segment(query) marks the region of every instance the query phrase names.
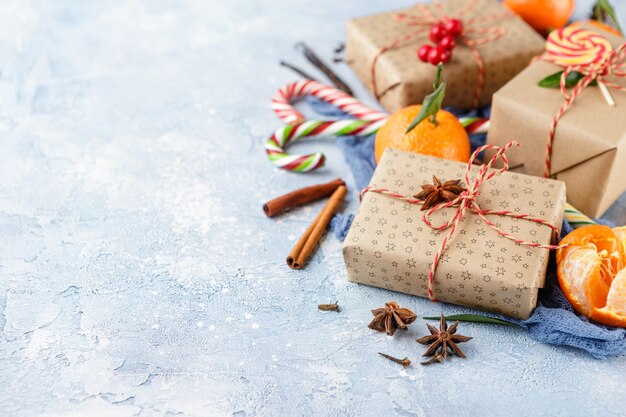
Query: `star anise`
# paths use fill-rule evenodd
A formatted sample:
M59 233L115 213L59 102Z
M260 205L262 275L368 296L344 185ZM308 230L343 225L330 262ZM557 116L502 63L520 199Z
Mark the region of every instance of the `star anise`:
M464 354L457 344L458 343L467 342L473 338L455 333L460 322L457 321L448 328L445 318L442 313L440 320L440 329L438 330L433 326L429 324L426 324L431 334L415 340L419 343L430 345L426 352L422 356L428 356L439 355L438 351L440 347L443 359L447 359L448 349L450 349L453 354L462 358L466 358Z
M369 325L368 328L381 332L385 331L387 335L393 335L398 327L406 331L409 324L413 323L417 316L411 311L405 308L400 308L397 302L392 301L388 303L387 302L385 307L372 310L372 313L375 317Z
M422 185L422 191L414 196L416 198L424 201L420 210L427 210L438 204L451 201L457 198L466 188L462 187L460 179L447 181L442 184L440 180L435 176L433 176L433 184Z

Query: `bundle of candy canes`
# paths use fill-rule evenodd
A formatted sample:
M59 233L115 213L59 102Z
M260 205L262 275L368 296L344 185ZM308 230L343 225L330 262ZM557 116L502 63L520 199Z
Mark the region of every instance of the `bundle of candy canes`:
M289 154L285 151L286 147L305 137L314 138L345 136L368 136L376 132L386 121L388 114L378 111L367 106L355 98L338 89L310 80L304 80L291 83L279 89L272 99L272 109L287 125L276 130L266 143L265 148L271 162L278 167L294 172L310 172L323 166L325 162L325 156L319 152L301 155ZM306 96L313 96L342 110L354 118L337 120L305 120L304 116L292 106L292 103ZM459 119L469 133L486 133L489 125L488 119L473 117L464 117Z

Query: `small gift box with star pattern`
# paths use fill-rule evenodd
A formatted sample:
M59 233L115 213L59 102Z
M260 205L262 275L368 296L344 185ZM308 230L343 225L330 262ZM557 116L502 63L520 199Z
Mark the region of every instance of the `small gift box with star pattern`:
M434 229L452 220L457 212L458 206L447 207L430 212L422 210L423 204L412 204L390 195L373 192L364 193L362 202L343 245L343 253L349 281L426 297L431 289L431 298L456 304L497 312L517 318L528 318L536 305L539 288L543 287L549 258L548 249L526 245L549 245L562 222L566 190L563 182L504 171L479 185L474 201L484 217L467 208L451 237L442 245L449 232L449 228ZM467 164L416 154L408 153L387 148L371 180L369 189L390 190L397 195L416 196L425 184L433 184L433 176L441 181L460 180L465 187ZM435 256L439 256L436 270L429 286L429 273ZM479 171L479 166L473 166L469 174L470 181ZM513 236L527 243L521 244L514 240Z

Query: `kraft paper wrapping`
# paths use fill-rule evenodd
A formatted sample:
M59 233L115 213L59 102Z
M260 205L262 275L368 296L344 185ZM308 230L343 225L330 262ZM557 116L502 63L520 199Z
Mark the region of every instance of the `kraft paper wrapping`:
M437 68L429 63L422 63L416 56L417 48L426 43L431 43L428 39L429 28L425 27L424 34L397 48L387 51L379 58L376 68L376 75L381 106L392 113L408 105L421 103L425 95L432 92L432 84ZM512 15L500 21L493 21L480 27L505 27L505 33L502 38L478 47L485 65L485 82L480 99L480 106L489 104L493 93L528 65L531 59L542 52L544 47L544 39L519 18ZM415 7L392 12L358 18L348 21L345 59L367 88L373 92L370 69L374 58L380 49L417 28L394 20L394 15L399 12L417 14ZM457 44L450 62L446 64L444 74L447 84L444 104L463 109L471 108L478 76L478 67L469 47ZM500 13L505 11L504 6L494 0L480 0L467 17ZM467 0L449 0L441 2L447 15L453 17Z
M538 288L543 287L549 255L549 250L522 246L500 236L490 228L474 213L467 211L457 232L444 252L435 276L434 293L438 300L501 313L518 318L528 318L537 303ZM427 285L430 266L447 231L434 231L423 223L421 205L410 204L378 193L368 192L364 197L343 245L343 254L349 280L405 293L427 297ZM565 200L565 184L559 181L506 172L484 183L476 200L482 209L505 210L534 215L556 225L561 226ZM386 148L384 153L371 181L370 186L387 188L404 195L413 195L419 193L422 184L432 183L433 174L442 180L463 179L466 169L466 164ZM552 231L549 227L527 220L495 215L487 215L502 230L525 240L549 245ZM440 224L451 217L456 209L448 208L435 213L431 219L434 225ZM479 168L474 168L471 181Z
M600 217L626 189L624 170L626 166L626 93L611 89L611 94L616 103L615 107L608 106L597 86L589 86L579 95L570 109L559 119L553 144L551 176L567 183L567 200L578 209L590 217ZM509 160L512 165L524 164L516 171L543 177L548 136L552 119L564 102L564 98L558 88L543 88L536 85L541 79L563 69L555 64L537 61L523 71L494 95L487 143L501 146L513 138L524 145ZM615 47L625 40L593 27L586 27L605 35ZM626 87L626 78L610 77L612 82Z

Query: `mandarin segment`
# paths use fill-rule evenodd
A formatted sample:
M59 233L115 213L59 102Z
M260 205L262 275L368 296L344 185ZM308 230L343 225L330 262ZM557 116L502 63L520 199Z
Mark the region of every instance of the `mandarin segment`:
M601 258L592 244L581 247L571 247L562 262L558 267L559 282L566 296L575 309L583 314L589 314L592 307L602 307L608 291L608 287L601 278L600 270L601 264ZM600 292L604 293L604 299L598 296Z
M626 269L622 269L615 277L612 283L609 291L605 308L610 311L614 312L616 314L626 316Z

